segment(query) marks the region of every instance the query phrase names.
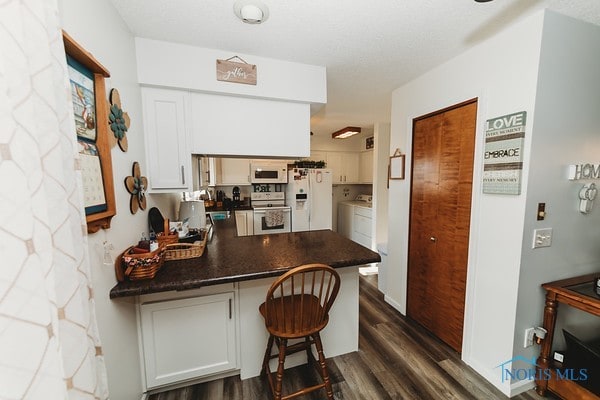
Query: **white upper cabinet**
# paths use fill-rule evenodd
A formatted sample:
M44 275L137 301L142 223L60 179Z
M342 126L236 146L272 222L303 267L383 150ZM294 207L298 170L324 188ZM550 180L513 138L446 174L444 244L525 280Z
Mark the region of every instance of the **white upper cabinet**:
M188 142L188 118L189 96L188 92L175 90L142 87L143 114L145 135L146 155L148 168L149 192L189 191L191 187L191 155Z
M216 80L216 60L231 58L231 51L211 49L141 38L135 38L139 84L146 86L177 88L191 94L191 142L188 148L190 153L214 156L234 156L292 158L308 157L310 153L310 124L311 106L314 111L327 103L326 67L284 61L247 54L236 54L257 67L257 85L248 85Z
M217 161L214 157L209 157L194 155L192 158L193 186L193 190L200 190L207 187L214 187L216 184L216 167Z
M347 153L342 153L342 168L344 175L344 183L359 183L359 154L355 152L351 152Z
M217 160L217 185L250 185L250 159L232 158L221 158Z
M223 155L245 155L267 157L299 157L308 156L310 152L310 105L301 103L200 93L191 93L192 129L192 152L198 154Z
M312 150L311 155L308 159L314 161L326 161L326 167L332 169L333 184L372 184L373 180L373 151L369 150L360 152L344 151L334 151Z
M359 169L359 179L360 183L369 183L369 184L373 182L373 152L374 151L370 150L360 152Z
M352 184L359 183L359 155L355 152L327 152L327 167L332 169L333 179L333 184Z

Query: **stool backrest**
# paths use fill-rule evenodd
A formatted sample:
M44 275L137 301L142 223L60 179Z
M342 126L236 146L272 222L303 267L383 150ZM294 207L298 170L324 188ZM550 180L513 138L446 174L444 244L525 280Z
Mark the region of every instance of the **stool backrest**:
M328 321L328 313L339 291L340 285L340 278L338 273L328 265L322 264L308 264L294 268L277 279L268 290L265 303L265 321L267 328L274 333L285 335L307 335L319 331L324 328Z

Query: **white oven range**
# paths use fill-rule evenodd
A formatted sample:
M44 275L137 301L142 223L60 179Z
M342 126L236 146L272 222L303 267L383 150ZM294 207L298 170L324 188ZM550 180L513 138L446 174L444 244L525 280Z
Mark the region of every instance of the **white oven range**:
M254 235L291 232L291 207L285 205L285 192L251 192L251 204L253 209Z

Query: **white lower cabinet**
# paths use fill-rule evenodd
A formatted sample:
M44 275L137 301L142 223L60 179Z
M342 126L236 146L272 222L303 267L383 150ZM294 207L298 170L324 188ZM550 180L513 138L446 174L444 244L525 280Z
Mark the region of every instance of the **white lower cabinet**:
M238 362L237 329L235 306L235 291L228 292L173 299L156 300L156 295L141 296L139 304L139 323L141 340L142 360L145 370L146 390L183 381L195 379L239 368ZM176 292L176 296L183 296L186 292Z
M337 233L347 238L352 239L353 224L354 212L354 206L352 205L341 202L338 206Z
M372 232L371 234L372 226L372 210L369 208L355 206L354 211L352 229L352 234L351 239L356 242L368 248L372 248Z
M372 228L373 224L372 219L372 208L352 204L356 202L340 202L338 205L338 233L368 248L372 248Z
M235 210L235 217L237 236L250 236L254 235L254 219L253 210Z

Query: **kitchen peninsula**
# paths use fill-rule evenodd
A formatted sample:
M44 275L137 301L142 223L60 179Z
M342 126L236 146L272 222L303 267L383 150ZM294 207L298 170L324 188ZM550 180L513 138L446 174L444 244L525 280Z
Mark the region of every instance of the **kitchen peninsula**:
M225 375L240 374L243 380L259 374L268 335L258 309L275 277L296 266L309 263L325 263L337 269L342 279L341 289L330 315L330 321L322 335L326 356L330 357L358 350L358 266L380 261L378 254L329 230L237 237L234 218L215 221L204 254L199 258L166 262L154 278L150 280L120 282L109 292L113 301L124 301L133 296L138 310L140 353L145 390L153 390L188 381L206 380ZM302 362L301 353L290 357L290 366Z

